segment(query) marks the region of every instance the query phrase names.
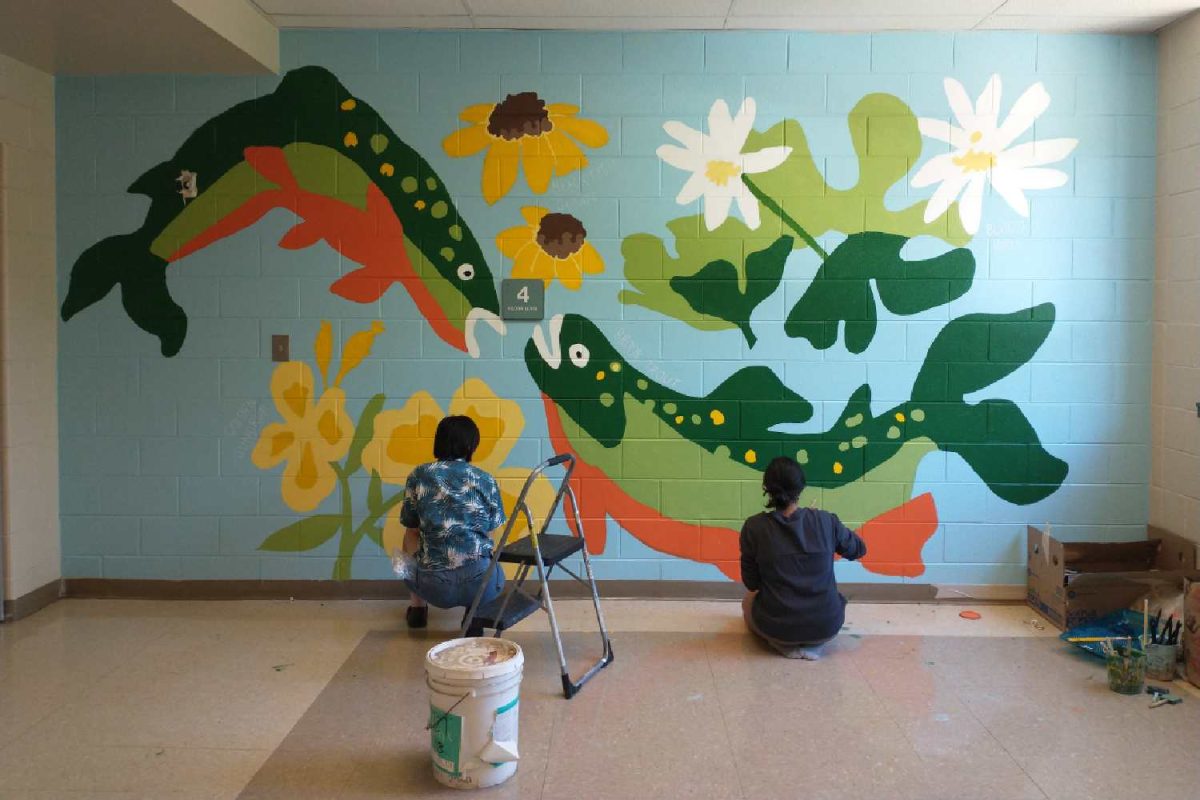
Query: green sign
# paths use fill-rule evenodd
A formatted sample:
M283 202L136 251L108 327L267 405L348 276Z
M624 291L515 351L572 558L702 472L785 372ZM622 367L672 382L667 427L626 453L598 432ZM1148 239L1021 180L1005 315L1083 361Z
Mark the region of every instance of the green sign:
M441 710L431 704L429 721L431 736L431 750L435 767L453 776L460 775L460 762L462 739L462 717Z
M503 279L501 285L501 318L508 320L544 320L544 282L539 279Z

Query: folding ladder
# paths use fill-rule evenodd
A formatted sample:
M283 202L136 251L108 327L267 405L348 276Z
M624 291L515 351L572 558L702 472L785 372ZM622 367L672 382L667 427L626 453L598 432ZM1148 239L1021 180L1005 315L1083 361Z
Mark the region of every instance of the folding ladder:
M569 453L550 458L533 469L526 480L494 552L480 589L463 618L460 635L466 636L469 629L494 629L496 637L540 608L547 612L560 664L563 691L566 698L572 698L590 678L613 661L613 654L587 549L577 501L569 482L575 466L575 457ZM570 678L550 591L549 576L557 566L573 578L589 587L601 636L602 656L577 682ZM540 530L536 528L526 498L533 483L546 469L566 464L565 474ZM501 563L518 564L516 574L497 597L481 606L480 601L491 581L493 570L502 568ZM578 535L546 534L547 529L565 494L568 500ZM519 512L524 514L531 534L510 544L509 539ZM563 562L577 553L581 554L586 578L575 574ZM524 589L531 570L536 567L539 587L535 595Z

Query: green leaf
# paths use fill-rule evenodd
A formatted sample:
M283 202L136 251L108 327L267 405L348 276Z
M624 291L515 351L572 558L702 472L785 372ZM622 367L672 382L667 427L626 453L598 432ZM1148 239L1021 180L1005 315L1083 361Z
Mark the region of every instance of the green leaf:
M383 547L382 537L383 533L382 528L374 525L367 528L365 532L365 535L378 546L382 549Z
M778 288L793 241L791 236L781 236L768 247L747 255L744 281L733 263L723 259L711 261L693 276L677 276L670 281L671 288L685 299L691 307L702 314L729 321L740 328L749 345L753 346L756 340L749 323L753 310Z
M754 183L814 238L834 230L849 235L869 230L909 237L932 235L952 245L963 245L971 238L961 226L957 203L935 221L924 223L924 201L893 211L883 201L890 188L906 179L910 168L920 159L922 140L914 114L901 99L885 94L869 94L859 101L846 120L857 159L858 183L844 189L829 186L811 153L801 124L788 119L763 132L750 132L744 151L787 145L793 149L784 163L771 171L753 175ZM733 215L713 231L706 230L702 215L684 217L668 222L668 238L639 233L625 238L622 244L625 276L630 287L619 294L621 303L641 306L682 321L702 331L736 328L737 311L714 314L715 308L707 303L701 312L678 294L672 279L694 277L711 262L723 259L733 266L739 277L739 287L745 279L747 254L764 250L783 235L796 235L792 245L795 250L808 247L770 208L760 204L761 225L753 231ZM667 249L673 240L675 255ZM745 301L734 299L733 307Z
M371 479L368 486L367 502L368 512L373 516L378 516L383 503L382 492L382 482L378 473L373 471Z
M258 550L278 552L300 552L315 549L333 537L339 529L343 519L341 515L323 514L299 520L274 532L259 546Z
M363 451L374 435L374 420L383 407L386 397L382 392L373 396L366 405L359 419L345 464L344 473L350 475L358 471L362 463L361 459Z
M894 314L911 315L945 304L965 294L971 286L976 265L970 249L958 248L929 259L908 261L901 257L901 250L911 240L906 236L877 232L852 234L830 254L803 295L789 313L783 329L789 337L807 339L816 349L827 349L836 342L839 323L845 322L846 348L853 353L862 353L875 335L878 314L871 285L873 280L881 303Z

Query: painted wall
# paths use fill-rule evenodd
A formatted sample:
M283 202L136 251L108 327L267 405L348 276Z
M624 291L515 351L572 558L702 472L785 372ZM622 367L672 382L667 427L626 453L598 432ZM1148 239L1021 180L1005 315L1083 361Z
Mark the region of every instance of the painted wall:
M773 33L427 33L335 31L286 33L283 78L136 77L59 80L60 398L64 574L116 578L385 578L396 531L394 499L410 467L428 458L432 426L445 411L473 413L483 423L482 465L499 473L511 499L525 469L559 449L578 453L585 525L602 579L718 579L735 574L739 520L761 508L761 469L780 453L805 462L814 501L865 531L872 550L867 562L838 565L843 580L1023 583L1023 525L1052 523L1057 535L1105 539L1137 534L1147 519L1157 60L1154 38L996 33L851 36ZM541 278L552 322L496 324L498 279ZM270 340L289 334L292 363L271 364ZM184 203L176 178L196 172L200 196ZM536 486L535 513L551 487Z
M1200 541L1200 418L1200 312L1200 265L1196 223L1200 210L1200 79L1200 16L1194 15L1168 27L1161 34L1160 100L1158 141L1159 165L1153 395L1153 476L1151 490L1151 519L1155 523Z
M4 598L16 599L60 577L58 428L55 371L57 328L55 317L55 163L54 80L51 76L0 55L0 240L0 374L2 378L0 397L3 523Z

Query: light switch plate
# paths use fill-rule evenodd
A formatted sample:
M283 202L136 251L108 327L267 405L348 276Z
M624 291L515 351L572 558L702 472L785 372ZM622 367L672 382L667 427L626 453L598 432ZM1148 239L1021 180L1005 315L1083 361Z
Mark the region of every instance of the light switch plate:
M272 335L271 344L271 353L273 362L286 362L290 360L290 337L287 335Z

